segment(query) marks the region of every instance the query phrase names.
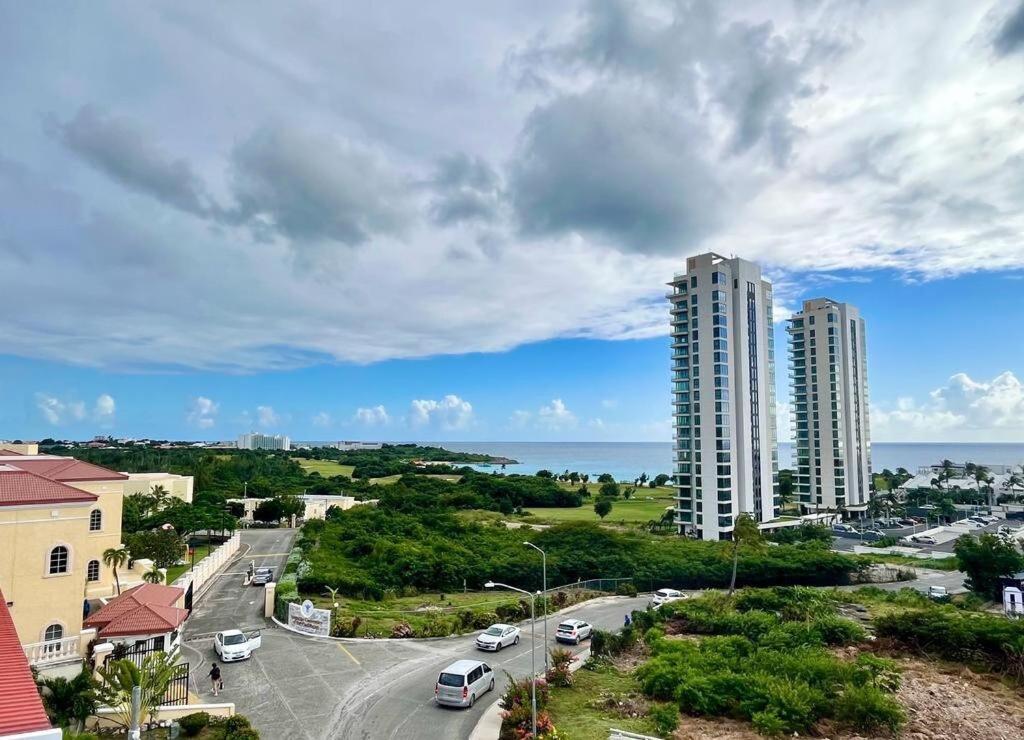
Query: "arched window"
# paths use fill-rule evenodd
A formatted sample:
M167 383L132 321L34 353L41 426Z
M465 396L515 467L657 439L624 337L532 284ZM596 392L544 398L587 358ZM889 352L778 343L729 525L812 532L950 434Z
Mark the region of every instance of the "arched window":
M49 566L48 570L49 574L60 574L67 573L69 569L69 551L67 547L59 544L50 551L49 560Z
M87 566L87 581L98 581L100 578L100 562L97 560L91 560Z
M63 637L63 626L57 623L49 625L45 630L44 635L45 651L50 652L58 650L61 644L59 644Z
M89 527L89 531L100 531L102 528L102 513L100 509L95 509L90 512Z

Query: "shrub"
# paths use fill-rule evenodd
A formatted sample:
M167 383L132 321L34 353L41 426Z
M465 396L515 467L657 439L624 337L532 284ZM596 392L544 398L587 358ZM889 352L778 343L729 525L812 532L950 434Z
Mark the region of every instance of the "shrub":
M361 624L361 617L355 616L350 619L346 619L335 617L331 628L331 637L355 637Z
M574 656L571 651L561 648L555 648L550 651L551 666L545 677L548 684L560 687L570 687L573 683L573 678L570 668Z
M879 636L894 639L913 651L936 654L949 660L983 662L993 669L1003 667L1012 656L1013 646L1024 646L1024 623L1011 621L999 616L961 611L951 607L932 606L928 608L878 616L875 621L876 632Z
M256 729L249 727L237 730L238 731L226 733L225 740L259 740L260 736Z
M474 629L484 629L500 621L497 614L493 612L480 612L475 615L472 625Z
M679 712L676 706L670 704L668 705L655 705L650 708L648 714L655 726L658 733L665 735L673 734L679 722Z
M186 736L193 737L199 734L210 722L210 715L206 712L196 712L182 717L177 721L182 731Z
M631 582L624 582L617 585L615 592L616 595L632 597L636 597L638 593L637 587Z
M834 717L840 725L851 729L859 733L873 732L879 729L885 729L896 735L907 719L904 710L893 698L874 686L848 686L835 701Z
M224 726L227 733L229 734L238 732L242 730L251 728L251 724L246 716L239 714L234 714L226 719Z

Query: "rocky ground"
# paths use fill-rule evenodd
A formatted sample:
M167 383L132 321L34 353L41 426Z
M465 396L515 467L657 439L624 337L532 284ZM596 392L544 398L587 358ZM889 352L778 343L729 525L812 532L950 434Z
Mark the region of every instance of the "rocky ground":
M962 666L929 662L908 658L899 658L904 678L898 696L908 715L908 722L901 736L902 740L1020 740L1024 735L1024 691L1006 686L997 677L977 674ZM764 740L745 722L683 717L673 740ZM829 728L821 728L822 732L815 736L837 740L887 740L883 738L829 732Z

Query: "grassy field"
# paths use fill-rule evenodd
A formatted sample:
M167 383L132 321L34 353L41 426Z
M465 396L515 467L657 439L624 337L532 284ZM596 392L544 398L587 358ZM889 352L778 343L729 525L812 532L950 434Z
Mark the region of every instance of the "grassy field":
M623 702L622 708L648 706L635 680L629 675L621 672L610 666L602 666L595 670L580 670L574 673L574 686L570 688L552 688L547 709L561 737L561 731L570 732L573 740L607 740L610 727L640 734L658 736L657 728L649 717L624 717L619 702Z
M301 458L294 458L307 473L317 472L325 478L337 476L343 476L351 478L354 470L354 466L341 464L333 461L323 460L316 460Z
M192 560L186 555L186 563L179 565L175 565L168 567L166 584L171 584L180 576L191 567ZM195 546L195 562L197 563L209 554L212 549L216 549L218 545L214 545L213 548L205 544Z
M659 520L667 507L673 506L674 500L674 489L667 487L638 489L630 500L620 499L614 501L611 513L606 516L604 522L613 524L618 523L628 524L645 523L652 520ZM588 488L591 492L591 499L578 508L535 508L530 510L530 522L537 523L579 521L601 521L593 509L594 497L597 491L597 486L589 483Z
M874 562L882 562L895 565L946 571L952 571L957 570L957 562L955 556L937 559L930 559L906 557L898 555L886 554L881 554L877 555L872 554L859 556Z

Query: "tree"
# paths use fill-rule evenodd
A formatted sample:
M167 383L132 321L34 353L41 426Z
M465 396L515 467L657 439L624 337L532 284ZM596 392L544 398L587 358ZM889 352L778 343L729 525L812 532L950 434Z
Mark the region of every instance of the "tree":
M597 483L608 483L615 482L614 478L611 474L607 473L602 473L598 478Z
M952 498L947 496L940 499L936 507L936 514L940 517L944 518L948 521L952 521L956 519L957 515L957 509L956 509Z
M145 582L155 584L163 584L165 577L164 573L155 568L146 572L142 577Z
M611 481L602 483L599 489L599 498L617 499L620 495L620 489L619 484L613 481Z
M115 581L117 595L120 595L121 591L119 581L118 568L124 566L130 558L130 554L128 549L124 547L118 547L116 548L109 548L104 551L102 555L103 563L111 567Z
M44 678L38 684L42 700L48 716L54 724L71 729L75 732L81 732L88 717L95 713L97 706L97 700L95 683L89 670L84 668L79 674L70 680L62 677Z
M649 479L647 472L642 472L638 480L639 484L638 488L639 487L643 487Z
M939 473L939 479L944 482L946 488L949 488L949 481L955 476L955 465L949 459L943 459L939 465L940 470Z
M654 478L653 482L655 486L663 486L667 484L671 478L671 476L664 474L659 474Z
M612 510L612 501L608 498L599 498L594 505L594 512L603 520Z
M794 494L793 471L789 469L781 469L778 475L778 490L781 504L786 506L794 501Z
M627 486L622 492L623 498L629 500L632 496L635 490L635 488Z
M965 535L958 538L954 546L958 569L968 574L965 584L969 589L994 600L999 600L1001 596L999 577L1010 576L1024 569L1024 557L1014 544L989 533L984 533L979 536Z
M542 478L549 478L547 479L553 478L553 473L549 470L545 469L537 470L536 476Z
M177 651L169 654L162 651L156 651L146 655L140 667L128 659L108 661L107 665L99 670L101 678L97 693L101 702L116 712L109 717L116 723L127 729L131 727L132 719L132 689L137 686L141 688L141 716L149 716L151 722L156 710L163 702L168 687L176 671Z
M175 564L183 557L186 547L180 536L172 529L159 529L148 531L136 532L125 537L125 543L130 553L132 561L144 558L153 560L156 568L167 568Z
M732 535L732 570L729 591L730 596L734 593L737 575L739 551L741 546L753 549L759 549L764 542L756 521L749 513L743 512L736 519Z
M254 512L254 518L259 521L266 522L278 521L284 517L284 508L282 502L279 498L269 498L259 503Z

